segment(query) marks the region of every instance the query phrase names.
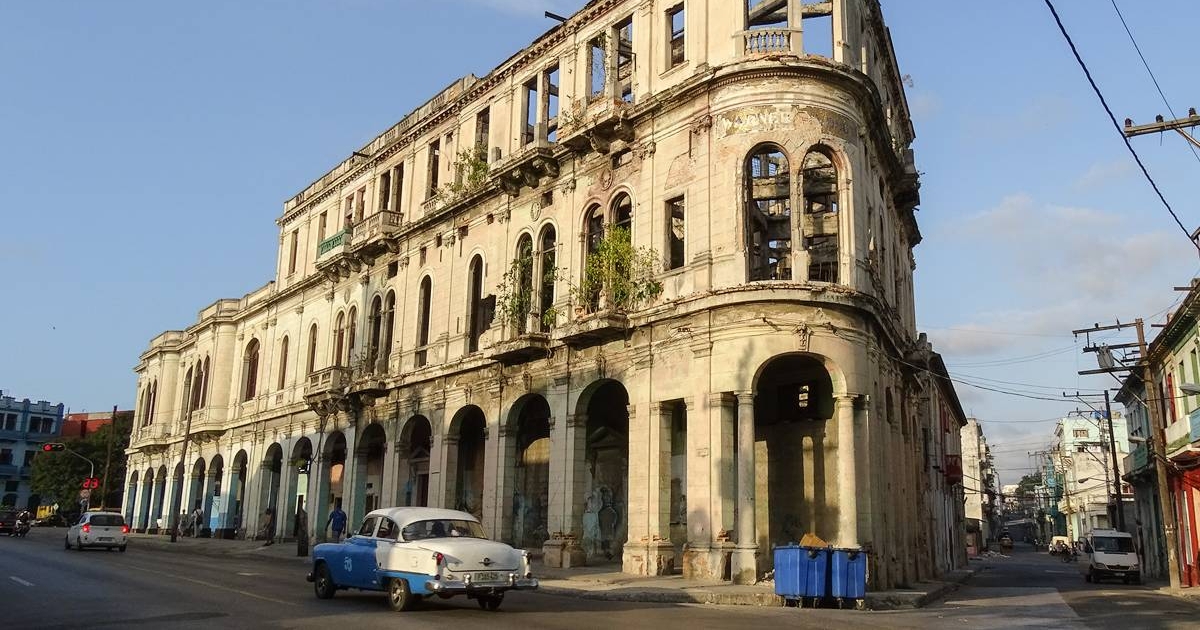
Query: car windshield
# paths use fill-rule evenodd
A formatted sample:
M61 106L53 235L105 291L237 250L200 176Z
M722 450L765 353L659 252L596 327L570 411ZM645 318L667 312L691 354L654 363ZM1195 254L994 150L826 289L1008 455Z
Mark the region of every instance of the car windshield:
M1132 538L1118 537L1093 537L1093 550L1098 553L1133 553L1133 543Z
M411 541L438 538L455 537L486 538L481 525L477 522L464 520L444 519L436 519L414 522L404 527L402 533L404 540Z
M122 516L113 514L96 514L91 516L89 522L95 526L113 526L111 527L121 526L124 524Z

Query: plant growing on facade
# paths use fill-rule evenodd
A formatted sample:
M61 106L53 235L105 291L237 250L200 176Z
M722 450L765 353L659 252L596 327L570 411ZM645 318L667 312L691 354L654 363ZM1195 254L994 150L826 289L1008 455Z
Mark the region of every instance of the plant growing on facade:
M496 314L501 321L519 331L523 331L527 317L533 306L532 278L533 270L533 253L531 247L523 246L511 262L508 269L502 277L497 289Z
M487 181L489 169L485 147L476 146L459 152L454 165L456 172L456 178L448 187L449 192L456 197L465 195L480 189Z
M651 301L662 293L663 285L655 277L662 265L660 255L654 249L633 246L629 229L610 225L587 258L580 284L571 286L572 302L589 310L603 308L620 312L631 310Z

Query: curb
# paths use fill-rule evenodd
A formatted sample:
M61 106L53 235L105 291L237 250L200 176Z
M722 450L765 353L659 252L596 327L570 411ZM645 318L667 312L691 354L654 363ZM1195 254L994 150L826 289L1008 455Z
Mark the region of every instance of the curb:
M143 540L139 541L135 539L133 542L141 543L134 546L172 553L180 553L222 559L241 559L245 558L267 560L287 564L297 564L297 560L306 563L311 560L311 556L280 557L275 555L259 554L256 550L263 547L228 550L201 548L191 545L174 545L165 541L152 541Z

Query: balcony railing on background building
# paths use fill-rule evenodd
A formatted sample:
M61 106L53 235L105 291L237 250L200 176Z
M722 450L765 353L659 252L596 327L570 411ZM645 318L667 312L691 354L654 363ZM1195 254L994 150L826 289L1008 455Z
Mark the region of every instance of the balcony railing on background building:
M791 42L794 30L786 27L781 28L771 28L753 29L741 32L740 36L744 42L744 54L763 54L792 52Z

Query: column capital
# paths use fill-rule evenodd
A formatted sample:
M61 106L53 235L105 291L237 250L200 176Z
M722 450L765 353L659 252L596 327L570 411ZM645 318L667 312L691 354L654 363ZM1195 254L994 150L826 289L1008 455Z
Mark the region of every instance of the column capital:
M588 417L586 413L579 413L577 414L568 414L566 420L566 426L572 428L586 427ZM553 425L553 418L551 418L551 425Z
M709 405L714 407L727 406L732 406L734 403L734 399L733 395L727 392L717 392L708 394L708 401Z
M747 390L736 391L735 394L739 405L753 404L755 395L753 391Z

